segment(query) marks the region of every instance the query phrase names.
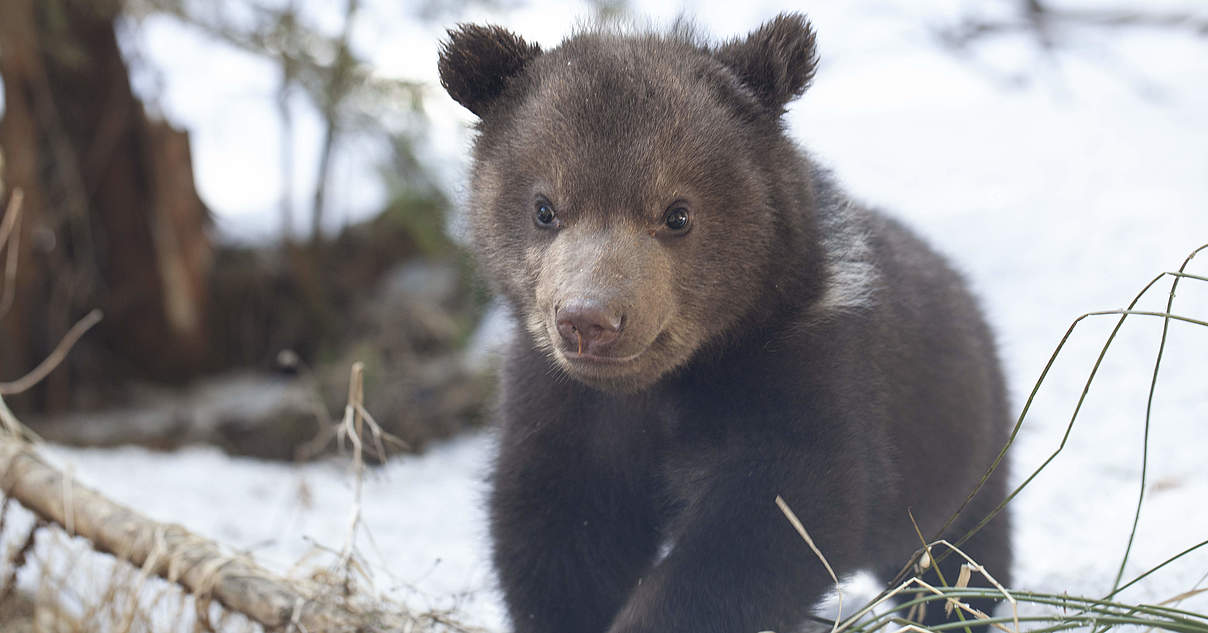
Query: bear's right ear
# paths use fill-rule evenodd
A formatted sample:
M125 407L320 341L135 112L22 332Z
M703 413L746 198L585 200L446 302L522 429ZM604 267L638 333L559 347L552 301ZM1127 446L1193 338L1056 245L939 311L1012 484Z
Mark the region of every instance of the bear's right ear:
M438 65L441 84L452 98L481 118L493 102L504 90L509 79L520 73L529 62L542 53L538 45L526 43L524 39L501 27L490 25L459 24L457 28L448 30L449 39L441 45Z
M787 103L802 94L812 80L817 64L814 32L805 17L795 12L779 15L743 39L730 42L715 51L715 57L731 69L742 83L749 88L763 105L777 116L782 114Z

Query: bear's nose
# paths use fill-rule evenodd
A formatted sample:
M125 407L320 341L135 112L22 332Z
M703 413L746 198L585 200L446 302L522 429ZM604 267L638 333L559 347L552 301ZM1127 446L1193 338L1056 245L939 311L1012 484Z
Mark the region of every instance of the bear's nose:
M566 349L575 351L580 354L604 355L617 339L622 326L622 317L598 302L590 299L581 299L568 302L556 309L556 325L559 333L563 339Z

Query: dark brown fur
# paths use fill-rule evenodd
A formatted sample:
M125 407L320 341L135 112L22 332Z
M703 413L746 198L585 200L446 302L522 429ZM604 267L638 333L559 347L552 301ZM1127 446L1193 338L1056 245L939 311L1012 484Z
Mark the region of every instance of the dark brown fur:
M890 576L919 544L906 511L932 536L962 501L1006 440L1007 406L992 337L959 275L921 241L893 220L854 205L786 138L780 118L787 103L804 91L815 70L814 35L802 16L784 14L747 37L713 49L686 33L627 35L598 31L579 33L548 53L497 27L463 26L451 32L440 61L442 82L457 100L482 118L475 149L470 215L473 244L483 269L521 324L503 366L500 445L490 503L494 558L516 632L787 632L800 624L832 582L773 502L779 494L794 508L829 561L841 573L867 567ZM1008 522L1003 514L969 543L970 553L1002 579L1009 576ZM1002 468L949 533L958 537L1003 498ZM672 228L681 209L691 220L686 229ZM944 620L937 607L928 621Z

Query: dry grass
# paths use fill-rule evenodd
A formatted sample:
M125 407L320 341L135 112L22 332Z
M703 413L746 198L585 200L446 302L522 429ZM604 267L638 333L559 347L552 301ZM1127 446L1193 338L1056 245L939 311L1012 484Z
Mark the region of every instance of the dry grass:
M1003 461L1009 447L1014 443L1051 368L1080 324L1091 318L1114 316L1118 318L1090 371L1057 449L1020 483L992 513L954 543L943 540L927 542L920 533L921 549L905 564L895 584L850 614L839 613L831 627L832 633L866 633L883 629L892 633L958 630L968 633L971 625L987 625L1006 632L1052 633L1073 629L1085 629L1098 633L1122 627L1139 627L1146 633L1157 630L1184 633L1208 633L1208 614L1177 609L1179 602L1208 592L1208 573L1193 586L1157 604L1139 604L1119 601L1121 592L1141 582L1171 564L1208 545L1208 537L1125 582L1125 568L1132 552L1148 485L1149 439L1154 396L1171 322L1181 322L1208 328L1208 316L1190 316L1174 312L1176 294L1181 282L1208 283L1208 277L1187 272L1188 265L1208 248L1208 243L1189 253L1177 271L1160 273L1144 286L1125 309L1090 312L1080 316L1071 323L1034 385L1010 435L1009 440L977 486L971 491L953 518L963 509ZM984 526L1039 475L1064 449L1107 352L1128 319L1141 317L1163 319L1162 335L1155 354L1146 407L1140 487L1127 546L1121 558L1110 592L1100 598L1008 590L997 582L990 572L960 550L959 546ZM959 578L950 583L941 577L944 586L930 585L917 577L938 558L934 548L943 546L940 556L956 555L966 559ZM1171 282L1164 312L1137 310L1135 306L1164 279ZM918 624L923 610L933 603L959 615L959 621L928 628ZM966 601L975 598L1000 599L1009 605L1010 615L985 614L969 607ZM818 550L790 511L782 505L782 509L815 553L826 565L824 554ZM973 572L983 576L991 588L968 587ZM1035 606L1038 615L1020 616L1019 605ZM939 532L951 526L952 519Z
M39 631L145 633L177 631L390 631L467 633L473 631L445 612L417 613L380 595L373 587L374 573L358 549L360 506L354 499L349 538L339 550L317 547L285 578L261 568L247 553L233 551L174 526L152 523L122 508L99 505L95 493L63 477L54 480L42 470L31 469L28 454L0 454L0 462L6 463L5 488L9 492L0 515L0 542L7 542L8 555L0 566L0 630L8 631L22 622ZM30 504L31 513L13 502L14 498ZM8 451L13 440L0 440ZM74 517L64 508L76 508Z
M23 193L19 188L12 192L4 215L0 222L0 253L8 252L4 260L0 296L0 318L4 317L12 307L15 295L16 277L18 266L21 210L22 212ZM0 196L3 192L2 182L0 183Z
M336 435L351 446L355 487L348 538L335 556L327 556L335 550L319 547L285 579L258 566L247 553L235 552L177 526L158 524L101 496L43 461L27 441L28 434L0 400L5 424L0 425L0 460L5 497L0 510L0 545L8 540L8 552L0 569L0 630L75 632L157 633L171 631L387 631L468 633L474 630L458 623L451 614L440 612L414 613L374 591L372 569L358 550L366 441L382 457L387 437L363 406L362 369L358 363L352 367L348 404ZM87 327L87 321L70 333L55 355L60 360ZM57 359L40 364L40 373L51 371ZM30 511L15 508L17 499Z

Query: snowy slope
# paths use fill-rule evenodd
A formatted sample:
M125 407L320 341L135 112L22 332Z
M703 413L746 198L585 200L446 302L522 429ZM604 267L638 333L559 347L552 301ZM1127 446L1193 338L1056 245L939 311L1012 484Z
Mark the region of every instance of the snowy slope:
M989 62L972 65L939 51L927 26L950 15L942 2L930 2L927 9L904 3L873 15L869 3L825 3L813 12L824 62L814 87L788 115L792 131L820 162L831 167L856 197L887 208L926 235L968 274L995 326L1018 408L1071 321L1086 311L1121 308L1158 272L1176 269L1185 255L1208 237L1208 45L1174 33L1070 32L1071 47L1050 62L1021 40L1008 38L983 50ZM1093 595L1108 592L1126 542L1139 489L1145 404L1162 321L1138 316L1127 322L1104 361L1064 452L1015 500L1017 560L1014 576L1022 588ZM253 551L284 569L318 542L338 548L347 530L352 496L349 472L338 463L293 466L230 458L207 448L162 455L138 450L79 450L50 447L53 458L73 465L77 477L154 516ZM475 621L503 631L503 614L491 585L481 503L492 440L489 433L454 441L420 457L402 459L374 472L366 488L365 518L377 546L363 546L382 572L378 584L420 607L460 606ZM1208 415L1208 328L1175 322L1172 326L1153 407L1146 505L1126 579L1208 536L1208 441L1204 433ZM1081 324L1046 380L1014 447L1014 480L1021 481L1058 447L1084 382L1115 317L1095 317ZM1208 552L1201 552L1147 582L1125 598L1157 602L1206 582ZM776 11L754 3L728 15L700 9L702 26L719 33L745 32ZM1208 321L1208 283L1188 280L1180 288L1175 311ZM447 154L459 155L467 139L460 114L448 103L438 113ZM571 24L543 32L533 25L537 9L497 20L550 44ZM1164 281L1141 305L1147 310L1163 310L1169 285ZM1017 88L994 77L1017 73L1036 76L1034 83ZM1189 270L1208 277L1208 253ZM1204 595L1183 606L1208 611Z

